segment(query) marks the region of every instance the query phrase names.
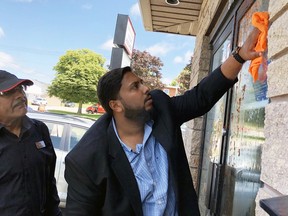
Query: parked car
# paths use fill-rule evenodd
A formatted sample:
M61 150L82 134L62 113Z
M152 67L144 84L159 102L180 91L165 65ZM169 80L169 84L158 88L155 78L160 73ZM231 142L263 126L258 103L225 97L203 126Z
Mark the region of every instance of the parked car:
M43 105L47 105L47 102L45 98L38 97L36 98L33 100L32 100L31 104L34 105L39 105L37 106Z
M65 102L64 105L66 107L75 107L75 103L73 102Z
M68 115L54 114L48 113L28 112L26 115L33 119L37 119L45 123L48 127L53 145L57 156L55 171L55 175L60 202L60 207L64 209L66 205L67 189L68 185L64 177L65 163L65 158L68 152L75 147L75 146L89 128L89 127L95 122L91 120L74 117Z
M93 105L86 108L86 112L90 114L97 113L105 113L105 109L99 104L93 104Z

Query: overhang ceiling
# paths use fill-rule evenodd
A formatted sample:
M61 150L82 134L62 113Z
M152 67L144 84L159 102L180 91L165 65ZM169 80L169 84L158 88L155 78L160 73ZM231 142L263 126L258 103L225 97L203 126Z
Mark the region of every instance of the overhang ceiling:
M183 35L191 35L196 36L198 31L198 20L203 0L178 0L181 2L176 6L166 4L165 0L139 0L139 4L142 15L145 30L149 31L171 33Z

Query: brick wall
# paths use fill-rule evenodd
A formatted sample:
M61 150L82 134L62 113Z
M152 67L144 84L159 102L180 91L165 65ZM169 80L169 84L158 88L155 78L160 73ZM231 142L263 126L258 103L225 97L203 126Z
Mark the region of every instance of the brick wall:
M190 80L190 87L194 86L207 75L209 70L210 66L211 53L209 49L209 38L205 36L205 34L220 3L220 0L210 1L212 0L203 0L201 11L199 18L199 29L196 40L194 54L192 62L192 72ZM197 191L199 185L198 178L198 171L200 160L200 148L202 143L203 125L203 117L199 117L187 123L186 135L184 135L184 141L186 153L187 155L191 173L193 178L194 185Z
M268 33L268 56L272 61L268 67L268 96L272 102L265 107L265 142L262 149L261 180L265 183L263 188L260 188L255 202L258 204L260 199L268 198L283 194L284 195L288 195L288 167L287 158L288 150L287 146L288 136L288 86L287 82L288 78L288 71L287 67L288 61L288 0L280 0L276 1L270 0L269 8L270 20L270 27ZM257 205L256 209L256 215L260 216L268 214Z
M288 0L282 0L276 1L270 0L269 10L270 18L270 26L268 34L268 57L273 61L269 64L268 71L268 96L271 100L270 104L266 106L265 123L265 143L262 150L262 170L261 179L266 185L259 190L256 200L256 216L268 215L259 206L259 200L264 198L273 197L276 193L281 194L288 194L288 166L287 159L288 150L287 146L288 134L288 86L287 82L288 78L288 71L287 67L288 61ZM210 65L211 53L209 49L209 38L204 35L219 5L220 1L215 1L203 0L199 22L199 29L196 41L192 65L192 72L190 82L190 87L194 86L204 77L208 74ZM203 117L188 122L186 132L184 139L185 147L190 167L196 189L198 187L198 171L200 160L199 154L202 142L203 124Z

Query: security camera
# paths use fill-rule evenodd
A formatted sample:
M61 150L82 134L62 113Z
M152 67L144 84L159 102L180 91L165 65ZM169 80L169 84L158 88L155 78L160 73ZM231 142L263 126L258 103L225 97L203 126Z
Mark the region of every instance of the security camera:
M166 4L176 6L174 5L178 5L180 3L179 0L165 0Z

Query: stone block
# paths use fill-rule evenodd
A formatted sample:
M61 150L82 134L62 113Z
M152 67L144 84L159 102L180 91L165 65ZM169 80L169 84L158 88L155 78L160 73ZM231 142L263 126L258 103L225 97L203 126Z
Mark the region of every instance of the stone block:
M203 117L199 117L197 118L196 118L186 123L187 127L195 130L203 130L203 121L204 121Z
M198 170L199 169L195 168L190 167L190 171L193 181L194 187L197 188L198 186Z
M201 58L199 62L199 66L200 70L208 71L210 67L210 60L211 62L210 58L203 58L205 57Z
M263 199L270 198L269 194L266 193L264 189L260 188L256 197L255 202L256 202L255 215L260 216L266 216L270 215L266 213L266 211L261 208L259 203L260 199Z
M281 95L288 94L288 87L287 83L288 77L287 69L288 55L286 55L282 57L274 61L273 61L269 64L267 73L268 79L267 78L268 86L268 90L267 94L269 98L274 97Z
M268 11L269 10L270 19L274 19L274 15L275 17L278 12L279 14L279 11L284 10L285 10L285 7L287 11L288 6L288 1L286 0L278 0L276 1L274 0L273 3L270 1L269 7Z
M287 24L288 17L288 13L286 10L286 12L272 23L268 31L268 57L270 58L274 56L284 49L288 47L288 22Z
M288 104L287 100L282 102L273 102L267 105L265 111L266 111L265 118L265 142L262 147L262 157L261 180L267 183L280 192L284 194L288 194L288 171L287 173L288 167L287 158L288 150L287 146L288 134L288 124L287 126L288 118Z

